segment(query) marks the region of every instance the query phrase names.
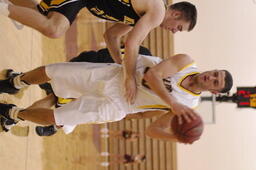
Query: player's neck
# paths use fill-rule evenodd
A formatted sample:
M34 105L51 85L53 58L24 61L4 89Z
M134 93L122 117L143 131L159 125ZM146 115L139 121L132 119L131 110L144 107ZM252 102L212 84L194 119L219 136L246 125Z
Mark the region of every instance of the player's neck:
M191 75L189 76L185 79L184 80L182 83L182 86L186 89L196 94L200 94L202 92L198 85L195 77L193 76L195 75Z

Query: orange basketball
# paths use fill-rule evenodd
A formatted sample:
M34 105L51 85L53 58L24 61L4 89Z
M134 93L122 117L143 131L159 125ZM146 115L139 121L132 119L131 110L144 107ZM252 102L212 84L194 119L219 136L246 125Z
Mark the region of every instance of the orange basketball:
M197 115L195 119L191 120L190 122L186 122L184 118L182 116L183 122L184 123L180 124L178 122L178 116L175 115L172 120L171 123L171 127L174 134L180 142L184 143L188 143L191 144L195 141L200 139L200 137L202 134L204 127L203 122L200 116Z

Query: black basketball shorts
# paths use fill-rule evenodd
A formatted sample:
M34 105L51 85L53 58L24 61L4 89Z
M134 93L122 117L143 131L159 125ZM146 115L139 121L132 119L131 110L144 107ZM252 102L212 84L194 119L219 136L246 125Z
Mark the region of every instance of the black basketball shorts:
M46 16L47 16L49 12L53 11L58 12L62 14L69 20L71 26L72 23L75 19L80 10L86 6L86 0L42 0L37 6L38 9L40 13Z

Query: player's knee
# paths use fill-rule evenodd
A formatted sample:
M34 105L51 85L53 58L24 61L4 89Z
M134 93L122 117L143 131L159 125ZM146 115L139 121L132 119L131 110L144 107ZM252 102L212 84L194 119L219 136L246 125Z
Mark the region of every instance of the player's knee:
M62 29L64 28L62 26L54 25L49 25L45 27L44 27L42 31L42 33L46 36L50 38L60 38L66 31L66 29Z

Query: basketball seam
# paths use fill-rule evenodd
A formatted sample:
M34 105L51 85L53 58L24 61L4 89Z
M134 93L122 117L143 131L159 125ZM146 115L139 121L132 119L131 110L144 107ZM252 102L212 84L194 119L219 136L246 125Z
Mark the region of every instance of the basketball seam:
M196 127L202 123L201 120L199 123L195 125L191 128L184 132L183 135L194 129Z

